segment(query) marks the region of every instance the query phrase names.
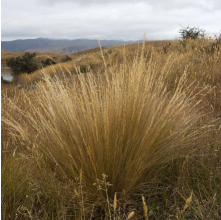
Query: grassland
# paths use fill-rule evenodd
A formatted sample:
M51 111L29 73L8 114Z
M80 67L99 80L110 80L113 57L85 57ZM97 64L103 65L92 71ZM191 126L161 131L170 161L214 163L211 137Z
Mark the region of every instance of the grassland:
M47 67L30 74L23 74L17 77L13 84L2 85L2 198L1 206L3 219L203 219L221 219L221 192L220 188L221 178L221 56L220 49L212 47L215 40L199 39L184 41L160 41L107 48L100 50L96 49L72 55L72 61Z

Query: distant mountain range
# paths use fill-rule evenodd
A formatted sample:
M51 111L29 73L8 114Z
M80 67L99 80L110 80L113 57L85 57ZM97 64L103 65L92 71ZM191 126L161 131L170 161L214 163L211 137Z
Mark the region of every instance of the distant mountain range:
M81 51L88 49L95 48L99 47L97 40L81 39L72 40L60 39L56 40L52 39L40 38L36 38L38 39L30 39L7 41L1 41L1 50L3 51L20 52L42 52L63 53L73 53ZM133 43L133 41L129 41L109 40L100 40L101 45L104 46L112 46L126 44Z

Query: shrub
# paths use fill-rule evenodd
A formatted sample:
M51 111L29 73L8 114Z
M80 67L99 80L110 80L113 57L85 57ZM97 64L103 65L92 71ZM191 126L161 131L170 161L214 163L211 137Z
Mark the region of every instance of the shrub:
M61 58L61 62L67 62L72 60L73 59L69 56L67 55L63 58Z
M27 52L23 55L15 58L13 57L11 58L6 61L7 66L11 68L14 74L28 73L29 74L33 72L38 69L38 65L33 60L33 59L36 55L36 53L31 53Z
M46 59L41 61L42 66L45 67L47 66L56 64L56 63L53 59L49 58Z
M205 34L205 30L193 27L192 28L188 26L188 27L182 29L181 28L179 32L181 35L182 39L186 40L187 39L193 39L204 38Z

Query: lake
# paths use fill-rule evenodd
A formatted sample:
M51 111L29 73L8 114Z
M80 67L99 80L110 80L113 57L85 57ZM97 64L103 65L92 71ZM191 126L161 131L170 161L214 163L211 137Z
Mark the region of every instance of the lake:
M4 80L8 81L12 81L13 78L12 71L9 67L1 67L1 78L2 76Z

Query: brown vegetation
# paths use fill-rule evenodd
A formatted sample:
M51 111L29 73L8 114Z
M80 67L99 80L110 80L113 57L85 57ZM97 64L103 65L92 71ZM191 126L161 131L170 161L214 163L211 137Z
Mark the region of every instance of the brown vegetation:
M2 219L160 219L221 219L221 192L220 188L221 176L221 74L220 76L221 60L220 48L210 51L211 39L186 40L185 45L179 41L162 41L131 45L106 48L99 52L95 51L77 55L69 62L50 66L28 75L20 75L16 82L20 85L2 85Z

